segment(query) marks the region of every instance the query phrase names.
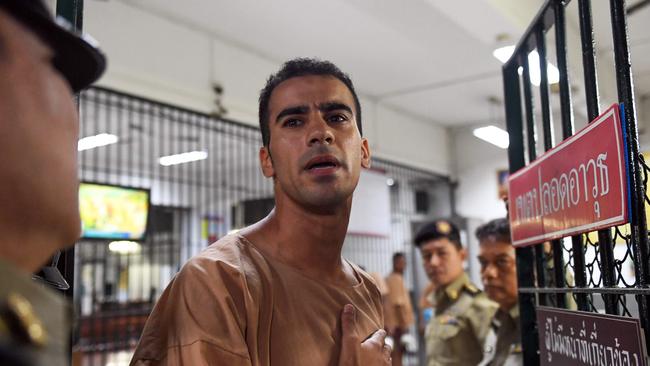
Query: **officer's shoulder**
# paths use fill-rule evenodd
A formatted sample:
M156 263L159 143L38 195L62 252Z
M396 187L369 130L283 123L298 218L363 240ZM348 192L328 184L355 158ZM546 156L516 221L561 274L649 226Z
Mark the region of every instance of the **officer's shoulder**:
M483 292L476 286L472 283L470 282L466 282L463 287L463 290L470 295L474 297L475 297Z
M472 298L472 303L471 307L477 310L481 309L490 312L494 311L499 306L488 298L486 294L481 290L473 284L468 282L464 287L464 293L465 293Z
M65 355L63 339L67 336L70 322L70 314L67 302L59 293L34 280L27 274L4 262L0 264L0 277L8 280L0 283L0 331L4 344L24 350L28 354L39 360L48 360L50 364L63 364Z
M27 346L44 347L48 342L48 334L42 316L46 315L56 301L51 302L52 296L47 290L23 273L18 273L16 269L4 263L0 263L0 275L9 280L0 287L0 333L4 340Z

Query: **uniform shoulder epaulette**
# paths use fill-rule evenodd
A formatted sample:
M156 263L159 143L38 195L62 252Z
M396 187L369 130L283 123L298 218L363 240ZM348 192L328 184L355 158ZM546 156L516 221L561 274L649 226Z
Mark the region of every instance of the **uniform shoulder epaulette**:
M464 287L467 291L467 292L473 296L480 294L482 291L474 285L471 283L467 283Z
M0 304L0 315L3 325L3 329L7 330L18 340L23 343L29 344L40 347L46 346L48 342L48 335L40 319L34 311L30 302L20 294L11 292Z

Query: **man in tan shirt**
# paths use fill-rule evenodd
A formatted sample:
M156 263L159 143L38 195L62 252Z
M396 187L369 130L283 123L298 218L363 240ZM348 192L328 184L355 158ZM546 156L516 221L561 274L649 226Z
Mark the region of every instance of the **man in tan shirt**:
M221 239L187 262L166 289L149 318L131 364L136 365L274 365L278 366L305 365L389 365L391 349L385 345L380 292L367 274L340 257L348 223L353 192L358 182L361 169L370 167L370 152L367 140L361 136L361 112L359 102L349 77L329 62L310 59L294 59L284 64L280 71L269 78L260 96L259 117L263 143L259 155L263 175L273 179L276 207L265 219L234 234Z
M393 271L386 279L388 291L385 301L384 313L385 315L385 326L389 333L394 339L393 355L392 356L393 366L402 366L402 361L403 347L401 344L401 339L402 335L408 332L408 328L413 324L414 320L413 310L411 300L407 289L404 282L403 274L406 267L406 259L403 253L398 252L393 255Z

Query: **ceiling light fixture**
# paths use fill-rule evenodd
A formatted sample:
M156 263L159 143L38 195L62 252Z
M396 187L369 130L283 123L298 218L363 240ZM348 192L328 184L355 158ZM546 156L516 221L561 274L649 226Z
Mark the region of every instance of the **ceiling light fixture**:
M78 151L82 151L99 147L108 145L113 144L118 142L118 137L115 135L106 133L102 133L97 135L85 137L78 140Z
M538 86L541 84L541 76L539 56L538 51L532 51L528 56L529 70L530 80L533 85ZM493 51L493 56L503 63L507 62L510 58L515 50L515 46L507 46L498 48ZM547 76L549 84L554 84L559 82L560 77L558 68L550 62L547 62ZM521 75L522 69L520 66L519 72Z
M168 166L186 163L207 159L208 155L207 151L190 151L192 152L187 152L173 155L165 156L159 158L159 163L164 166Z
M473 130L473 135L478 138L496 146L502 149L507 149L509 145L509 134L502 129L492 125L485 127L477 128Z

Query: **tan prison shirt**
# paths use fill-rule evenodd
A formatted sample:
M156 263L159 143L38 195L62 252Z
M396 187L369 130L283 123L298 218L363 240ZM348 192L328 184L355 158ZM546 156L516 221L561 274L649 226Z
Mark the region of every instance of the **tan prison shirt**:
M385 299L385 324L387 329L394 329L396 326L402 329L406 329L414 323L414 317L412 305L409 293L404 283L403 275L393 272L386 278L386 282L388 289L388 293Z
M339 356L341 332L340 315L345 304L352 303L357 307L357 326L362 339L383 327L380 294L368 275L353 265L358 282L355 286L339 286L308 277L300 271L264 255L242 235L229 235L216 242L188 261L167 287L150 315L130 365L226 365L230 366L249 365L253 366L262 365L287 366L296 365L337 365Z

